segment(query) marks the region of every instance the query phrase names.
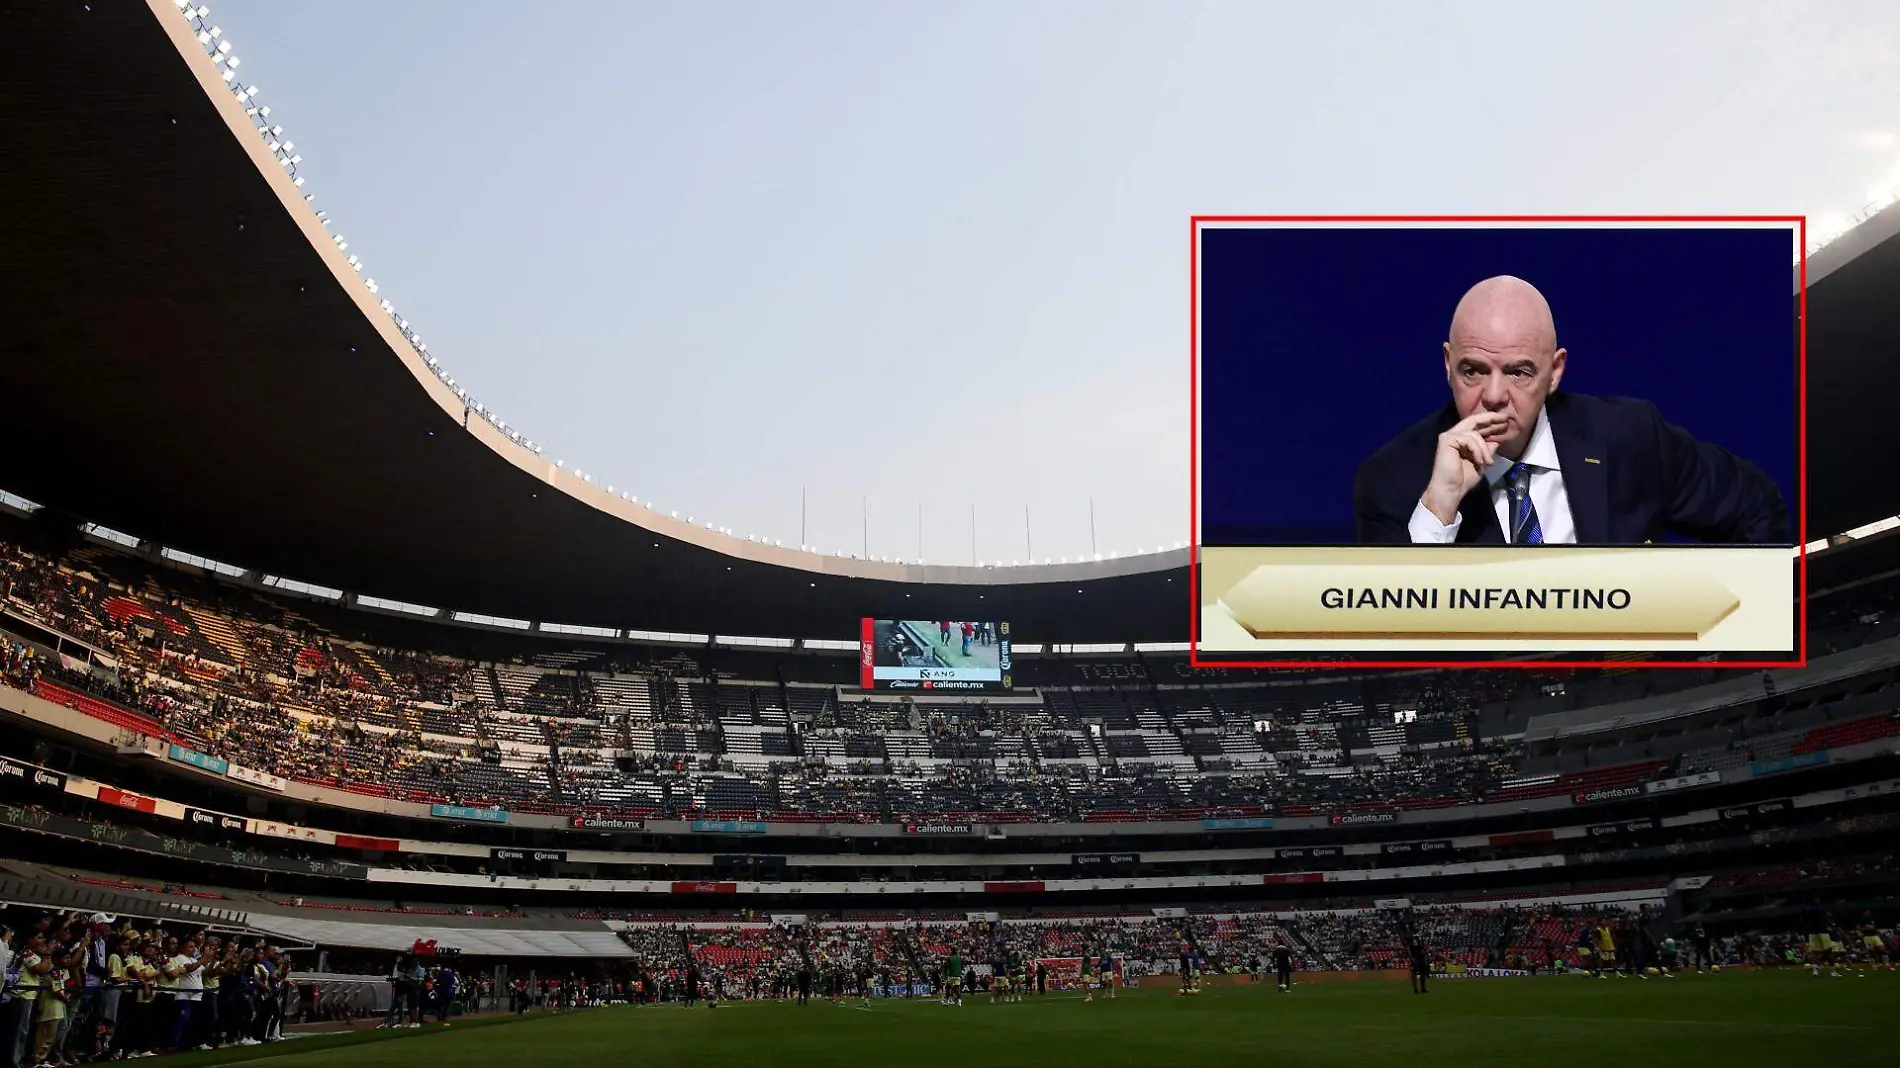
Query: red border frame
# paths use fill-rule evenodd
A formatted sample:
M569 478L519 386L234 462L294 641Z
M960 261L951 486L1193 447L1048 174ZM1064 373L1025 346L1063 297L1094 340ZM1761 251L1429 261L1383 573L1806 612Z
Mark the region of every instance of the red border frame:
M1242 668L1314 670L1415 669L1512 669L1535 670L1595 668L1611 665L1620 670L1709 668L1747 670L1806 668L1808 660L1807 492L1807 217L1803 215L1195 215L1190 217L1190 636L1189 663L1194 668ZM1799 474L1796 658L1790 660L1706 661L1501 660L1487 661L1387 660L1201 660L1199 646L1201 609L1198 515L1199 499L1198 414L1199 396L1199 244L1203 224L1262 223L1673 223L1789 223L1796 224L1800 249L1797 309L1797 466Z

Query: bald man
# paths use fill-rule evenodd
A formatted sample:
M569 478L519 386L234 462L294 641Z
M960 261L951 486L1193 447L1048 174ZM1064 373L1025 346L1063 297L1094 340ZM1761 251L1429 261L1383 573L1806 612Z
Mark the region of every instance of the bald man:
M1481 281L1467 292L1456 307L1442 357L1452 400L1446 407L1404 431L1362 464L1354 487L1359 540L1369 544L1633 545L1679 538L1718 544L1789 544L1788 512L1777 485L1755 466L1668 423L1649 401L1560 393L1568 355L1559 347L1551 309L1540 291L1523 279L1501 276Z

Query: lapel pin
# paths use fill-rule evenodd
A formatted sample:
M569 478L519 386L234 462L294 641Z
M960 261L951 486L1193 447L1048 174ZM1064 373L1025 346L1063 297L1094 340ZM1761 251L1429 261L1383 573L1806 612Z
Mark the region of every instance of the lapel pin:
M1584 462L1591 464L1601 464L1601 460L1594 457L1584 457Z

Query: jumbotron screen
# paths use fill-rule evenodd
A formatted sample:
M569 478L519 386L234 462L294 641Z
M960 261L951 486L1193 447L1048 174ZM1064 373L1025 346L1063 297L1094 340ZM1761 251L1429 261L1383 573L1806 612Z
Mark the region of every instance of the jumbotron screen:
M864 618L861 622L861 687L868 690L1003 690L1012 686L1009 624L1000 622L892 620Z

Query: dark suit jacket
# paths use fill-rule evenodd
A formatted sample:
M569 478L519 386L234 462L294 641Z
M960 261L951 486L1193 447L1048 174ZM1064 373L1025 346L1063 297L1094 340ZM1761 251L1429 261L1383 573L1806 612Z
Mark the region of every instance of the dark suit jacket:
M1577 534L1582 545L1631 545L1662 541L1669 535L1716 544L1790 544L1789 515L1778 486L1757 467L1666 422L1650 401L1561 393L1550 396L1545 405ZM1457 422L1456 410L1449 406L1405 430L1360 465L1354 497L1360 543L1409 544L1408 522L1429 480L1438 436ZM1461 544L1503 544L1488 482L1482 481L1460 503L1462 522L1455 540Z

